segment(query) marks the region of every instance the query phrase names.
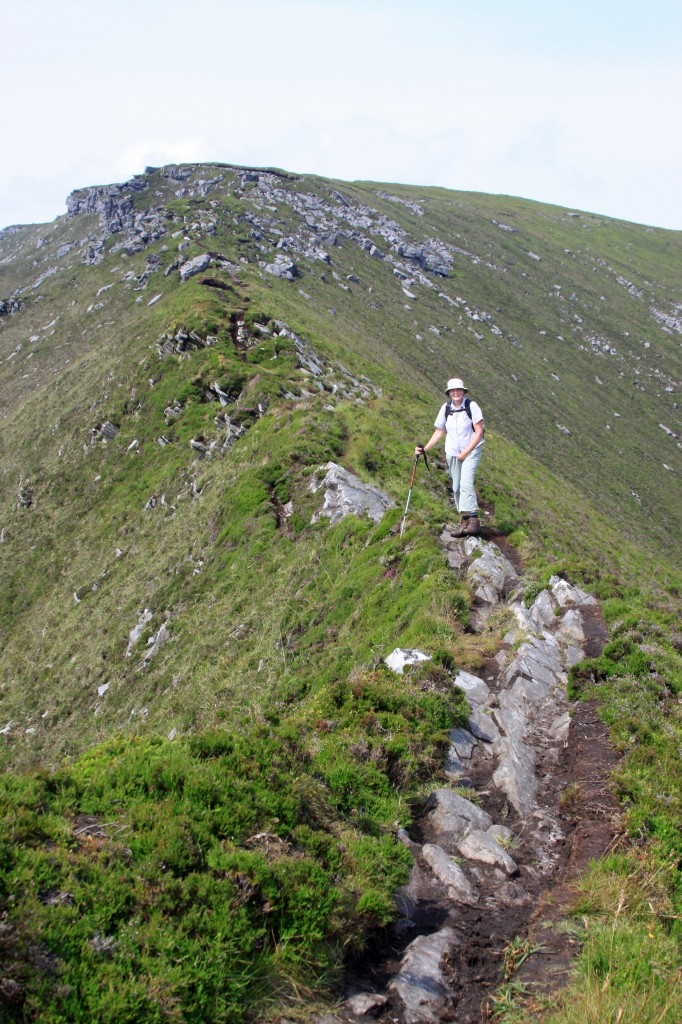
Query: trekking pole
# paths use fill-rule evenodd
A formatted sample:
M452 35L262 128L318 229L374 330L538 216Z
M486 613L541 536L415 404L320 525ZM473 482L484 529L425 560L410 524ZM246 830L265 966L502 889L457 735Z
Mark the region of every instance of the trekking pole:
M427 469L429 469L428 462L424 448L422 446L419 452L416 453L415 457L411 481L406 504L400 530L399 536L402 537L405 528L406 518L416 474L417 467L420 454L423 455Z

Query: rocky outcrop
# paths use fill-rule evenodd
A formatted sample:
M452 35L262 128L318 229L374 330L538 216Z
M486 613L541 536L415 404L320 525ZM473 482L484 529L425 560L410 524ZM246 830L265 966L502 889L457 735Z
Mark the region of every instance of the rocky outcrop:
M110 421L106 421L98 427L92 428L90 432L90 443L92 444L100 440L104 443L114 440L120 432L120 428L115 424Z
M194 349L206 348L217 343L218 338L210 335L203 336L193 330L180 329L174 334L166 334L162 335L156 346L159 355L176 355Z
M331 520L332 525L336 525L348 515L367 515L376 522L380 521L386 511L396 507L393 500L373 485L364 483L348 471L334 462L330 462L320 468L311 481L310 490L315 493L324 488L325 498L323 508L313 515L311 522L316 523L324 516Z
M148 187L147 175L137 175L125 183L76 190L66 198L67 216L72 219L80 215L97 215L99 223L99 234L86 240L80 261L88 265L97 265L104 257L104 242L113 235L123 234L127 237L111 246L111 252L123 251L128 256L138 253L167 233L166 211L164 207L151 205L141 210L135 210L134 194L146 191Z
M30 480L28 479L21 479L19 483L18 492L17 490L18 503L17 507L26 509L31 507L33 503L33 492Z
M153 613L146 607L141 614L136 624L130 632L128 646L126 652L126 657L130 657L132 653L133 648L140 638L146 626L153 619Z
M21 299L15 298L6 299L0 300L0 317L11 316L19 312L23 309L23 303Z
M132 193L147 190L147 183L144 176L140 175L125 183L77 190L70 194L66 199L67 215L71 218L83 214L94 214L98 216L101 229L105 232L105 237L118 232L132 229L135 221Z

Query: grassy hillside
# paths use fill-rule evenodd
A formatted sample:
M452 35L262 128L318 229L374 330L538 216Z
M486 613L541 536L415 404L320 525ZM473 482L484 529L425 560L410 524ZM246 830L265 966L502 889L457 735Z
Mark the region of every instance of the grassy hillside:
M428 438L446 378L460 373L484 408L488 432L480 480L493 525L520 549L531 589L559 570L603 599L614 642L604 661L575 674L575 696L599 694L626 759L618 782L631 832L645 844L647 868L661 883L660 946L679 941L679 722L680 376L680 235L508 198L244 172L219 166L151 170L114 198L80 192L81 213L0 234L0 297L22 305L0 317L0 531L0 706L5 814L0 840L4 1004L17 1020L240 1020L306 1012L339 978L344 958L396 912L391 898L410 861L393 837L430 779L438 775L449 730L464 714L447 681L449 667L479 668L506 628L494 619L481 637L467 632L470 590L447 570L436 540L450 512L443 464L419 475L404 539L397 535L416 442ZM309 489L315 470L331 459L384 490L398 505L381 520L311 521L323 498ZM395 682L381 659L398 645L423 647L435 655L432 667ZM633 909L633 949L650 941L641 907ZM183 281L177 263L204 254L210 265ZM290 281L267 271L279 257L295 264ZM641 860L613 868L637 880Z

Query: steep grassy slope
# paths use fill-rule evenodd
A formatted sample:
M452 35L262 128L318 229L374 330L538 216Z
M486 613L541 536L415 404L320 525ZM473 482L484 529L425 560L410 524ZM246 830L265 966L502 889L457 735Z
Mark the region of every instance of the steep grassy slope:
M369 928L394 914L391 895L407 864L392 835L441 761L445 737L462 712L447 683L449 666L476 668L496 647L503 622L476 638L466 632L470 592L447 571L435 538L449 510L443 466L419 475L404 542L396 535L416 442L428 437L446 377L460 372L483 405L489 430L480 483L496 524L523 552L531 582L560 570L602 596L618 647L574 681L576 693L604 695L619 740L631 753L620 782L636 830L650 837L664 864L678 851L679 783L676 778L680 521L680 236L510 199L201 167L159 169L118 190L76 194L73 216L0 236L0 294L24 305L0 318L1 488L0 704L7 813L2 831L3 899L12 923L4 940L26 996L16 1019L103 1019L102 991L120 993L107 1011L114 1020L237 1020L270 1012L337 979L345 948L357 948ZM332 459L385 490L399 505L379 522L310 520L323 501L309 486L316 468ZM396 684L380 661L396 645L427 647L436 665ZM206 253L206 269L182 281L177 263ZM225 918L188 910L224 904ZM34 776L20 769L60 767Z

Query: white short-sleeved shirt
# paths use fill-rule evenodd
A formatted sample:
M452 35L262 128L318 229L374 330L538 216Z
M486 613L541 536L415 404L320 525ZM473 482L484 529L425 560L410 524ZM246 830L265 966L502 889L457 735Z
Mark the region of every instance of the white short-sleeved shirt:
M452 411L446 420L445 414L447 403L443 403L434 425L436 429L446 429L445 450L446 456L454 456L465 450L469 445L474 435L473 425L483 420L483 415L479 405L471 399L470 404L471 420L469 417L463 403L460 409L456 410L453 404ZM483 437L476 448L485 442Z

